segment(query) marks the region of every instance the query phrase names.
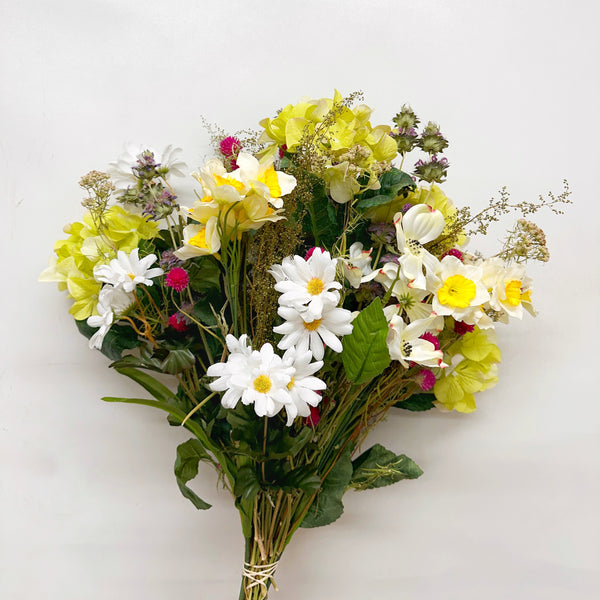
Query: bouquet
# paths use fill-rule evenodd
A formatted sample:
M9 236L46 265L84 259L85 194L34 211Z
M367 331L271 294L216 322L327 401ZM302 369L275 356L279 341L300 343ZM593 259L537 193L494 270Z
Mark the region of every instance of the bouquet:
M417 114L405 104L389 125L371 125L371 110L356 93L344 98L337 91L333 98L303 100L260 122L260 132L227 133L211 129L216 156L194 171L195 197L180 196L176 179L186 174L177 149L170 146L161 154L147 148L131 148L105 172L93 171L81 178L86 215L63 229L68 237L55 243L55 257L40 279L55 282L73 301L70 311L80 332L113 363L109 366L140 384L151 398L103 398L107 401L142 404L166 411L170 425L187 428L193 437L178 447L174 471L180 491L199 509L210 508L188 485L202 461L214 466L220 484L229 491L240 515L245 551L240 600L266 599L280 558L298 527L323 527L341 517L345 491L374 489L423 474L413 459L377 444L363 449L367 434L392 410L473 412L476 394L496 384L500 353L494 333L496 324L535 313L526 260L549 260L544 232L524 217L545 206L558 213L570 190L513 205L505 189L479 214L455 206L441 189L450 164L442 155L449 143L433 121L421 128ZM492 257L467 249L469 239L515 208L523 214Z

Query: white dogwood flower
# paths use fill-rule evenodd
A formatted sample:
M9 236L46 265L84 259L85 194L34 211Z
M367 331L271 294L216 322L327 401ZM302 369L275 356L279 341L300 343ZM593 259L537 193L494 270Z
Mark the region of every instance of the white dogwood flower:
M401 212L394 214L394 224L396 228L397 245L401 253L399 261L403 274L410 280L413 287L426 289L426 280L422 270L424 266L428 274L434 272L438 264L439 260L426 250L423 245L436 239L444 229L445 221L442 213L425 204L418 204L409 209L404 216Z

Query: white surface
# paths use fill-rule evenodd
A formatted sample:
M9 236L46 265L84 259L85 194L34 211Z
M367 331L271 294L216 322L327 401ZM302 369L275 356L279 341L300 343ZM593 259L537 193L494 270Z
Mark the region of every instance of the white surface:
M136 387L106 369L107 360L88 349L67 315L68 301L51 286L36 283L63 225L81 217L79 176L114 159L127 139L160 147L172 142L183 147L188 164L196 166L210 153L201 115L231 131L250 126L304 95L320 96L362 89L375 112L373 122L387 122L407 101L423 120L437 120L450 141L448 194L458 203L480 207L505 184L515 200L528 200L549 189L560 190L562 178L569 178L576 204L561 218L543 212L536 220L547 230L553 260L532 270L539 316L499 330L504 359L499 386L479 397L479 410L471 416L394 413L372 438L414 458L426 471L422 479L371 492L347 494L345 516L328 528L299 532L286 552L278 574L279 600L328 599L588 600L600 597L598 337L598 166L599 48L597 4L589 1L425 2L384 1L304 2L67 1L1 2L0 73L0 180L2 268L0 450L0 597L4 600L172 600L237 599L243 542L237 515L226 493L217 491L212 470L203 470L195 486L214 507L199 513L178 492L172 472L175 446L189 436L167 426L163 415L141 407L103 404L100 395L138 395Z

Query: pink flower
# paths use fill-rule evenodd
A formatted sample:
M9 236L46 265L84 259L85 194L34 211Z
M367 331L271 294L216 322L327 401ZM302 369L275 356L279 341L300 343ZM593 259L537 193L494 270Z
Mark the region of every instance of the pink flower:
M303 419L303 424L310 426L314 428L318 423L320 419L320 411L318 407L310 406L310 415Z
M187 330L188 326L185 317L179 313L175 313L170 316L168 321L170 326L174 328L177 332L183 332Z
M174 289L178 292L180 292L188 286L189 282L189 278L188 274L184 269L179 267L175 267L169 271L166 277L165 285Z
M232 136L227 136L219 143L220 150L223 155L228 158L235 158L239 153L242 147L240 141L236 137Z
M439 340L436 336L429 332L425 332L424 334L420 336L420 340L421 339L431 342L434 346L435 350L439 350L440 346Z
M313 248L309 249L305 256L305 260L308 260L312 255L317 248L321 250L322 252L326 252L325 251L323 248L317 247L311 247Z
M416 375L415 379L418 384L423 391L427 391L431 390L434 386L436 381L436 377L432 371L428 369L423 369Z
M473 331L475 326L467 324L461 321L455 321L454 327L454 331L460 335L464 335L465 334Z
M447 251L441 255L440 260L444 258L446 256L453 256L457 258L462 262L464 262L463 258L463 254L460 250L453 248Z

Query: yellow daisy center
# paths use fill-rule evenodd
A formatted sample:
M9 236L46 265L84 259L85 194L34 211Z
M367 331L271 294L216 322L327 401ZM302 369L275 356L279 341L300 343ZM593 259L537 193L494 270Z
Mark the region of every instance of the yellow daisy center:
M317 295L321 293L324 289L324 285L323 281L318 278L313 278L307 282L307 290L310 295Z
M507 303L513 306L518 306L521 301L521 280L512 280L505 284L505 294Z
M287 385L287 389L289 390L293 389L293 388L295 384L295 379L293 376L292 378L288 384Z
M322 319L317 319L313 321L308 323L306 321L304 324L305 329L309 331L315 331L320 325L322 321Z
M131 273L128 273L129 278L133 281L135 279L135 275Z
M443 285L437 292L438 299L441 304L457 308L465 308L469 306L476 295L476 286L473 281L459 274L448 277L445 281Z
M255 390L260 393L266 393L272 388L272 383L269 377L265 375L260 375L254 380L253 385Z

